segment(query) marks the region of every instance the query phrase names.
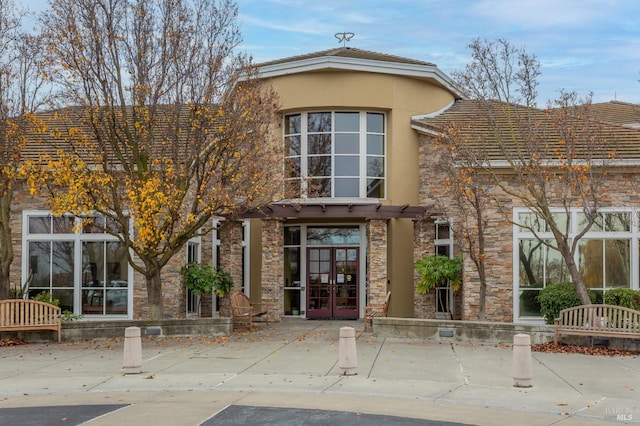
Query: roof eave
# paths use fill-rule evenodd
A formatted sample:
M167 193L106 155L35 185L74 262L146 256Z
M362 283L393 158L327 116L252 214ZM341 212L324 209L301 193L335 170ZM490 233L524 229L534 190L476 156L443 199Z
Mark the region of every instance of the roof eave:
M303 59L295 61L263 66L259 68L258 78L271 78L286 75L332 69L341 70L367 72L406 76L431 80L448 90L457 98L462 98L462 93L448 76L435 66L402 63L332 56Z

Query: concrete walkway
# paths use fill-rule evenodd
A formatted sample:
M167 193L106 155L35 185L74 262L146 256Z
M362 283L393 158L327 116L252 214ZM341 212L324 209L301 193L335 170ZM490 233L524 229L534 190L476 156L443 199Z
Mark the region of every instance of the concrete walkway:
M274 407L341 411L402 417L416 422L403 424L432 424L417 419L487 425L566 425L640 423L640 356L616 357L533 353L533 387L525 389L512 387L512 350L509 345L454 343L443 343L421 340L378 338L362 333L362 321L312 321L288 319L267 327L261 323L253 333L236 333L228 338L187 338L143 339L143 373L136 375L122 375L123 339L75 343L42 343L11 347L0 347L0 425L9 415L42 412L43 407L20 411L3 409L28 407L115 405L112 410L89 421L90 425L185 425L216 424L214 416L229 406ZM342 376L338 364L339 329L353 325L357 334L358 375ZM315 424L299 418L289 424Z

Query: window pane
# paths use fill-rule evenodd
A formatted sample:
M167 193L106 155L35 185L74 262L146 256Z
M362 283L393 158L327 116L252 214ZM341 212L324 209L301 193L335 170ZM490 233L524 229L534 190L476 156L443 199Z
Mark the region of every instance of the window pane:
M372 155L384 155L384 135L373 135L369 134L367 137L367 154Z
M88 234L93 233L104 233L105 223L105 219L102 215L98 217L88 217L82 218L82 233Z
M107 286L114 287L128 287L128 282L127 259L125 246L119 242L106 242L106 278Z
M359 134L352 134L336 133L335 136L335 154L359 154Z
M340 132L359 132L359 113L355 112L335 112L335 131Z
M308 158L308 174L310 177L315 176L331 176L331 156L314 156Z
M566 213L562 212L563 213L552 213L551 215L556 225L561 232L563 232L568 229L569 223L569 217ZM546 231L550 231L551 228L550 228L548 224L547 225Z
M603 229L603 218L601 214L598 214L594 220L594 222L588 232L601 232ZM585 214L581 212L577 214L578 222L578 231L581 232L585 228L588 223L588 220Z
M317 135L308 135L308 155L323 154L331 154L331 135L327 134L321 134Z
M578 242L579 258L579 265L581 274L586 286L590 288L602 288L603 284L603 240L586 240L584 239Z
M384 158L380 157L375 157L367 156L367 177L384 177Z
M82 245L83 256L82 261L82 287L104 287L105 281L104 256L104 242L84 242Z
M52 242L52 265L51 269L52 273L52 287L74 287L74 278L73 274L74 266L74 242Z
M126 289L120 289L114 290L109 288L106 292L105 314L118 315L127 315L128 295Z
M519 243L519 281L520 287L542 287L544 282L544 246L541 241L530 239L532 240L521 240Z
M385 198L384 187L384 179L367 179L367 198Z
M322 112L320 113L309 113L307 126L308 132L331 132L331 113L327 112Z
M299 227L285 227L284 238L284 245L300 245L301 237L301 232Z
M285 287L300 286L300 247L287 247L284 251L284 268Z
M545 285L553 284L554 283L569 282L570 278L566 264L562 256L558 250L545 246L544 248L546 256L545 269ZM553 245L555 246L555 241L553 241ZM547 242L551 244L551 241Z
M63 216L61 217L53 217L52 220L53 233L58 234L64 234L73 233L74 218L67 216Z
M384 115L380 113L367 113L367 132L374 133L384 133Z
M539 294L539 290L531 289L532 290L521 290L519 293L519 317L534 317L541 316L541 308L539 302L537 301L537 297Z
M67 311L73 312L74 306L74 289L53 289L51 293L53 298L59 300L59 306L62 312Z
M605 268L605 287L630 287L630 240L605 240L605 257L604 262Z
M285 159L285 178L297 178L301 176L300 161L300 156L295 158L289 158Z
M296 134L301 132L301 114L291 115L285 116L285 134Z
M28 246L29 254L29 270L32 275L31 288L50 288L50 256L51 242L35 242L31 241ZM35 296L36 293L32 294Z
M359 157L355 156L335 156L335 176L359 176Z
M285 183L285 197L288 198L299 198L301 195L301 182L298 178L294 180L286 180Z
M285 155L292 156L297 156L301 155L301 143L300 136L298 135L296 136L289 136L285 138Z
M311 179L308 186L308 192L309 196L313 198L322 197L332 197L331 188L331 179L321 179L315 178L317 179Z
M51 218L48 216L30 216L28 219L28 228L29 226L28 232L31 234L47 234L51 233Z
M307 242L311 245L354 245L359 244L360 240L359 227L309 227L307 233Z
M630 231L630 227L631 219L630 213L626 212L622 212L618 213L604 213L604 228L605 232L621 232Z
M520 228L521 231L527 231L540 232L544 229L545 221L540 218L537 214L529 212L524 213L518 213L518 223L521 225Z
M336 178L335 186L335 190L334 197L359 197L359 179L347 178Z

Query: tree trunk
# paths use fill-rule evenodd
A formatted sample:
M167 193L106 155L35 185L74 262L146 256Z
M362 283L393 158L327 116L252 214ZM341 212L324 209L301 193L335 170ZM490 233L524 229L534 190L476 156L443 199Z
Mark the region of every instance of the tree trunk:
M573 282L578 296L582 305L587 305L591 303L585 284L572 255L569 251L569 253L561 252L565 260L568 270Z
M12 190L3 185L0 196L0 300L9 298L10 276L10 266L13 260L13 246L10 219L11 208Z
M486 275L484 263L482 260L478 265L478 272L480 281L479 298L479 308L478 319L483 322L486 318L486 291L487 287L486 280Z
M160 272L161 272L160 268L153 268L154 273L145 277L146 281L148 301L148 305L149 319L154 320L163 319L163 310L162 285Z

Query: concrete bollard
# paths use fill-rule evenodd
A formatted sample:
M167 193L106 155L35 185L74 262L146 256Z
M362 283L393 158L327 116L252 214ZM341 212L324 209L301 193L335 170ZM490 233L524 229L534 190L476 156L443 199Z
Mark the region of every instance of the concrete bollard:
M142 356L141 339L141 329L138 327L127 327L125 330L124 351L123 358L123 368L125 374L137 374L141 373Z
M531 344L531 337L527 334L515 334L513 342L513 371L514 387L528 388L532 386L532 367Z
M343 370L343 375L357 375L357 355L356 348L355 329L352 327L340 327L339 352L339 368Z

